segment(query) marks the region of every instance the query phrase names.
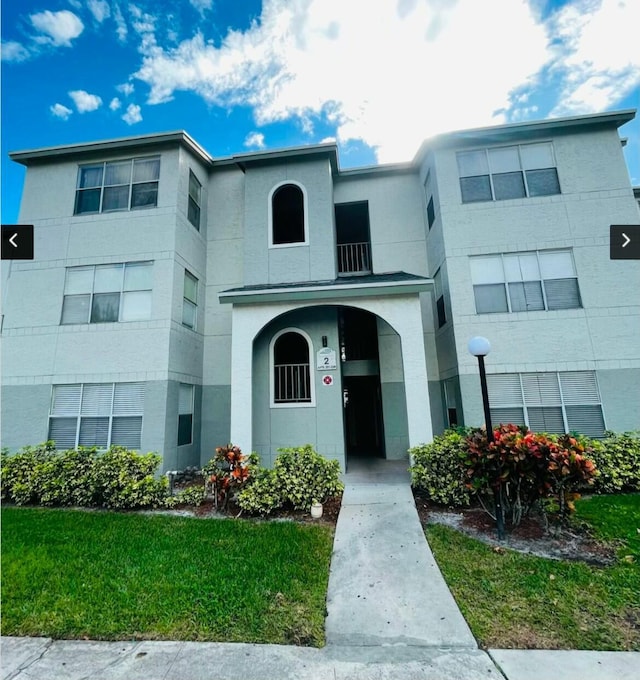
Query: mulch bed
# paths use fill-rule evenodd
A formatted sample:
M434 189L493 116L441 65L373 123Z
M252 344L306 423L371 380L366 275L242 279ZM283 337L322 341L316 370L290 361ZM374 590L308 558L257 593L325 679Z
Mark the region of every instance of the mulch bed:
M519 526L515 527L506 526L504 541L498 541L495 522L481 506L474 506L467 508L449 508L435 504L414 490L414 497L418 514L423 525L432 524L444 524L498 549L507 548L519 552L552 559L573 560L595 565L605 566L616 562L615 548L594 539L585 527L578 524L563 525L551 524L547 527L542 516L537 513L523 518Z
M253 519L271 521L292 521L300 523L311 524L335 527L340 510L342 495L325 500L323 504L323 516L319 519L312 518L309 511L299 510L286 506L272 512L265 517L246 514L235 502L230 501L225 510L217 510L213 501L207 501L198 507L188 506L176 506L175 510L182 512L190 512L201 518L212 518L219 517Z

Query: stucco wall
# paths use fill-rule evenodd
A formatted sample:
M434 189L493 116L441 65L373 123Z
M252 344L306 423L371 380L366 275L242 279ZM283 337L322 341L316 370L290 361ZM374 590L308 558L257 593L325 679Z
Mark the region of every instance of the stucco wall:
M282 164L265 166L248 166L245 179L245 196L244 285L332 279L336 276L335 232L334 225L332 177L328 158L319 160L289 161L283 160ZM290 244L269 247L269 233L270 195L275 186L289 182L302 186L305 196L306 217L305 232L308 243L301 245Z
M322 346L322 336L326 334L328 346L339 354L337 312L335 308L301 309L284 315L269 324L254 341L253 380L253 412L254 416L253 435L254 448L259 454L264 464L271 466L279 448L304 445L310 443L327 458L337 459L344 470L345 458L343 429L342 386L340 365L333 371L316 371L316 353ZM310 358L311 377L315 386L315 406L270 406L270 375L269 344L276 333L284 328L297 328L307 333L313 345ZM323 385L322 378L326 375L331 375L334 381L332 386Z

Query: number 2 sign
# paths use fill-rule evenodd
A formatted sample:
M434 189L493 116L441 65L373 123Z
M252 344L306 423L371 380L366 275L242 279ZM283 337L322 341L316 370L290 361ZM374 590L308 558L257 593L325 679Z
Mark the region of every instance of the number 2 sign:
M320 371L325 370L335 370L337 367L336 351L329 348L322 348L317 353L316 369Z

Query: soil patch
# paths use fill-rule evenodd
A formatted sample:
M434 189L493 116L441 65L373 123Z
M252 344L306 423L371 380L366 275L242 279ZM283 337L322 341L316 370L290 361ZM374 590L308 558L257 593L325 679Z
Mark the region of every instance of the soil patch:
M485 543L492 546L497 550L510 549L521 553L534 555L551 559L579 561L598 566L606 566L616 562L615 548L594 539L585 527L577 525L564 526L546 525L543 517L538 514L523 518L519 527L507 527L504 540L498 542L495 522L482 507L475 507L452 509L434 504L414 490L414 496L419 516L423 525L432 524L444 524Z
M323 504L323 516L319 519L312 518L309 511L297 510L290 506L286 506L272 512L265 517L248 515L234 502L230 501L225 510L216 509L213 501L207 501L198 507L188 506L177 506L174 510L168 511L173 514L188 515L204 518L234 518L241 517L247 519L270 521L286 521L335 527L340 511L342 496L340 495L326 500Z

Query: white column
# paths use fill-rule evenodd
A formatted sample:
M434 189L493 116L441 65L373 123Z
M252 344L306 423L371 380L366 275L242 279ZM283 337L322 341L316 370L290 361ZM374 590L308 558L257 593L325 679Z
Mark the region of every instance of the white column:
M419 296L415 295L363 299L360 306L378 315L390 324L399 335L401 340L402 356L408 425L409 443L411 447L432 441L433 436L424 343L424 334Z
M255 334L251 320L246 308L234 306L232 314L231 371L231 406L230 439L233 444L240 447L246 455L252 452L252 392L253 340Z
M405 317L403 327L398 329L401 340L404 376L407 410L409 442L410 448L433 440L433 434L425 355L424 336L419 303L416 299L416 312Z

